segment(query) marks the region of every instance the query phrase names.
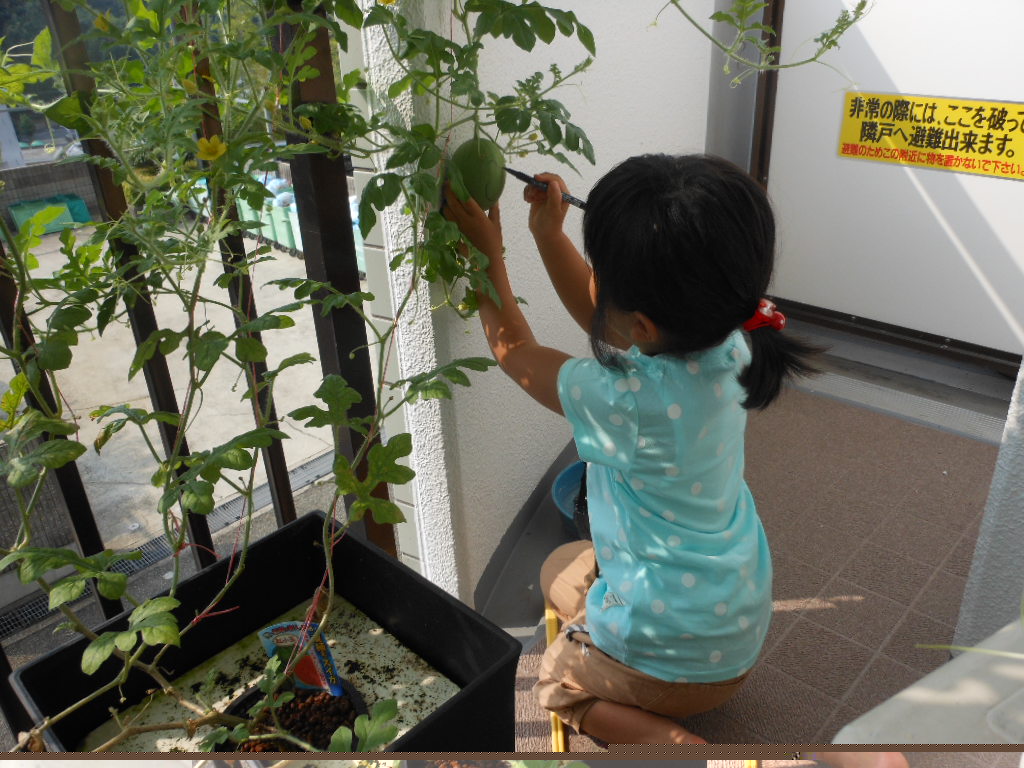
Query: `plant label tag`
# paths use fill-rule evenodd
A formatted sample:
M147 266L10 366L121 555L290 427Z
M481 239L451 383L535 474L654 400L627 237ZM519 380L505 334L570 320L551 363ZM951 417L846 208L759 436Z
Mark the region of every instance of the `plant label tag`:
M325 642L322 635L318 635L313 643L294 665L292 674L296 687L311 689L325 689L335 696L341 696L345 692L332 655ZM264 628L259 634L261 642L269 656L279 656L285 663L289 662L296 649L309 645L309 640L318 628L316 623L284 622Z

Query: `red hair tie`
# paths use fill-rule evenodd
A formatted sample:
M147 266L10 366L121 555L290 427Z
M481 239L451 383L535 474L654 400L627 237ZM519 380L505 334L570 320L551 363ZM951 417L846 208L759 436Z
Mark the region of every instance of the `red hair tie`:
M764 326L770 326L776 330L780 330L784 328L786 324L786 319L785 315L776 309L776 305L767 299L761 298L758 308L754 315L747 321L742 326L745 331L750 332Z

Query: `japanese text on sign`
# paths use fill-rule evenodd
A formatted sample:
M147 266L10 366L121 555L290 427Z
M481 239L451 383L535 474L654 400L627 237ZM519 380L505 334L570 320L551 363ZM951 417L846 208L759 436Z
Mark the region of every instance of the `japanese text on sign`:
M1017 103L856 92L846 92L839 150L840 156L1020 180L1024 180L1024 104Z

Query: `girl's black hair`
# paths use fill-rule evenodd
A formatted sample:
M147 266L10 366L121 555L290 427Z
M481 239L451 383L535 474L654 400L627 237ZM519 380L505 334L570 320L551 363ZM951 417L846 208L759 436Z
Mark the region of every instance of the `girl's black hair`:
M584 247L592 266L597 287L597 300L590 339L596 357L605 365L616 366L619 358L605 342L608 307L645 313L668 340L667 353L679 355L714 347L754 315L771 279L774 265L775 219L765 191L749 174L725 159L701 155L643 155L627 159L602 177L588 196L583 225ZM804 358L820 350L768 326L750 332L752 361L738 379L748 392L743 407L763 409L777 396L784 378L817 372Z

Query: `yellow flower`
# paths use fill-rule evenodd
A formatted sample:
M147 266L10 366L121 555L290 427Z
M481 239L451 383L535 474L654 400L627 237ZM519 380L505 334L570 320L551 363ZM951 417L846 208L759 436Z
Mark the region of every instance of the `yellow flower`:
M304 129L308 131L312 131L313 125L311 121L308 117L304 116L300 116L298 120L300 126Z
M397 1L395 0L378 0L379 3L383 5L389 5L393 4Z
M111 24L106 11L96 17L94 21L94 26L102 32L109 32L111 29Z
M227 150L227 146L221 139L219 135L214 135L210 139L202 138L198 139L198 145L199 149L198 156L201 159L209 162L213 162L223 155Z
M189 78L182 78L181 81L182 86L186 92L192 95L196 94L198 91L198 87L195 82L195 81Z

